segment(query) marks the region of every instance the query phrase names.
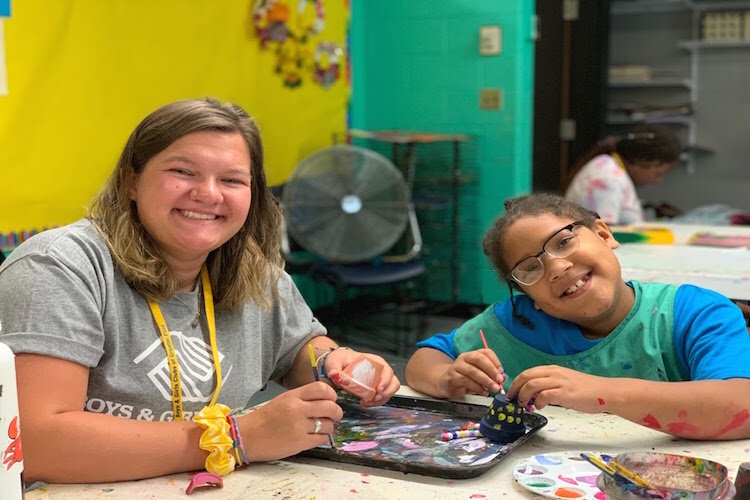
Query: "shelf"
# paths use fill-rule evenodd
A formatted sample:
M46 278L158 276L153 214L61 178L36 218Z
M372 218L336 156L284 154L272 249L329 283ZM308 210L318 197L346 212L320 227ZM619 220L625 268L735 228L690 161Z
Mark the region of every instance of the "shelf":
M691 89L693 85L691 80L687 78L655 78L655 79L639 81L621 81L609 82L609 88L644 88L667 87L683 87L689 89Z
M694 123L694 118L690 115L661 116L657 117L651 117L643 115L634 114L634 116L630 117L614 115L608 115L605 122L610 125L632 125L644 123L655 124L671 124L690 125Z
M745 9L750 8L750 0L725 0L723 1L711 0L692 1L692 7L699 11L705 11L707 10L716 11L738 9Z
M706 154L711 154L715 153L715 150L711 148L697 144L693 144L691 145L687 145L685 149L689 153L705 155Z
M690 2L686 0L631 0L627 1L612 1L610 13L615 14L632 14L656 12L671 12L675 11L686 10L690 8Z
M698 11L715 10L750 9L750 0L728 0L720 1L708 0L702 1L680 0L616 0L612 2L610 10L611 14L634 14L664 12L673 12L693 9Z
M678 47L686 50L705 49L750 48L750 41L746 40L740 41L715 41L693 40L684 40L678 42Z

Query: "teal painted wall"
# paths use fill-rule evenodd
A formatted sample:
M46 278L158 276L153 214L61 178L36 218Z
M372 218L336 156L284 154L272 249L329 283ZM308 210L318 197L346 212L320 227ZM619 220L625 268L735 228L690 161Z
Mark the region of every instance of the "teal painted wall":
M481 250L482 235L502 209L503 199L531 191L534 43L532 39L532 23L535 6L534 0L442 0L352 0L350 43L352 74L351 128L371 130L393 129L468 134L473 140L462 147L462 174L466 177L460 189L459 278L459 301L471 303L489 303L508 295L506 287L499 282ZM428 266L427 295L434 300L450 300L449 254L450 204L450 188L445 179L452 171L449 144L417 146L417 177L414 190L420 224L425 240L424 258ZM502 30L502 53L494 56L479 56L479 28L484 25L500 25ZM503 104L501 110L479 110L479 95L482 88L502 88ZM390 157L390 145L368 143Z

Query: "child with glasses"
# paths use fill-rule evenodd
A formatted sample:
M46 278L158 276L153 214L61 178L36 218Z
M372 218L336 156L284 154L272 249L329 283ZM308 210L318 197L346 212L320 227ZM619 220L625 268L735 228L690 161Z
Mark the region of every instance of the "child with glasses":
M506 211L485 235L483 249L511 290L511 298L493 305L451 333L436 335L421 342L405 369L405 379L411 387L435 397L454 398L470 393L485 395L506 386L509 398L525 405L533 402L538 409L550 404L590 413L607 412L676 436L695 439L737 439L750 437L750 340L740 310L721 294L690 285L677 286L657 283L624 282L614 249L620 246L598 215L556 195L538 194L507 200ZM483 348L480 330L486 339L488 348Z

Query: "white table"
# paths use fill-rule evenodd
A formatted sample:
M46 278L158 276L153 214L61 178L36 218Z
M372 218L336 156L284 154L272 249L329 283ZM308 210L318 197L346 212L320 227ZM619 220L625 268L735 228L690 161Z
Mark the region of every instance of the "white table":
M725 248L687 245L688 238L699 232L709 232L722 235L750 235L750 226L703 226L691 225L647 223L638 226L668 227L675 234L675 244L671 245L630 243L621 245L615 252L621 264L623 279L634 279L645 282L653 281L676 284L693 284L717 291L732 299L741 300L750 300L750 248Z
M26 500L51 500L175 498L256 499L319 499L350 498L355 500L376 499L398 499L413 500L455 498L495 499L542 498L520 487L513 478L512 471L515 463L536 454L569 450L590 450L615 454L626 451L655 451L697 456L722 463L728 467L730 478L734 480L739 464L750 459L750 440L722 442L705 442L680 440L609 414L589 415L555 407L548 407L541 412L550 422L528 441L483 475L471 479L451 480L307 458L291 458L287 460L256 464L225 477L223 489L200 488L188 498L184 492L190 478L186 473L138 481L115 483L68 485L45 485L26 494ZM414 391L404 388L398 393L405 395L415 395ZM489 399L480 398L473 401L489 404Z

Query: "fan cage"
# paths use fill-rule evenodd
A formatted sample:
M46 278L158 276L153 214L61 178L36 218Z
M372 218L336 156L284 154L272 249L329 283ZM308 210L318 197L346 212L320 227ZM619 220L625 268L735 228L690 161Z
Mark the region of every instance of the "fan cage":
M384 254L401 239L409 221L410 192L402 174L384 155L361 147L348 145L336 145L317 152L303 159L294 170L284 188L282 200L288 233L300 246L328 261L342 263L365 262Z

